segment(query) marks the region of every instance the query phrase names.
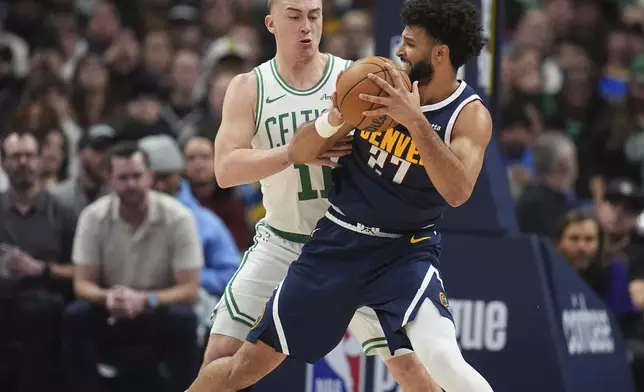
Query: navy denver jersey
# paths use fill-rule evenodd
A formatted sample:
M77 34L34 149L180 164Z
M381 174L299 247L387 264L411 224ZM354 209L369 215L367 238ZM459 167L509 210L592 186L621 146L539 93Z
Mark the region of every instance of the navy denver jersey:
M339 160L343 167L333 170L335 189L330 198L330 202L345 215L365 225L393 230L415 230L434 223L440 217L447 206L446 202L433 185L427 174L415 144L406 128L400 124L384 132L365 132L356 130L353 143L353 153ZM467 103L480 99L474 90L462 80L456 91L446 99L438 103L422 106L423 112L436 133L449 145L452 129L461 110Z

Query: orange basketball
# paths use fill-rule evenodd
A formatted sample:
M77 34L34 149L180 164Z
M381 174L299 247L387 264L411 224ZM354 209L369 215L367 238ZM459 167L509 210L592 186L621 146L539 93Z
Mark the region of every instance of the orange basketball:
M346 122L361 130L371 132L384 131L395 126L396 122L387 115L365 117L362 112L382 107L380 105L365 101L358 97L362 93L386 98L389 94L368 78L367 74L372 73L391 84L393 81L391 76L384 67L385 62L391 64L402 76L407 88L411 92L411 83L407 74L392 59L376 56L370 56L355 62L345 71L337 82L336 89L338 107Z

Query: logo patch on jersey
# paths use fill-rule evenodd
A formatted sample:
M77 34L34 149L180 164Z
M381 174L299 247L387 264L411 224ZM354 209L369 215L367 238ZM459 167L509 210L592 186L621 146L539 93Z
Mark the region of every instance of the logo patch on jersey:
M312 365L307 365L306 392L364 392L365 385L366 363L366 358L363 353L361 345L354 335L349 332L346 332L343 340L328 354L320 361Z
M440 292L439 298L440 296L440 301L441 305L447 309L449 308L449 303L447 298L444 292Z
M416 238L415 236L412 236L410 240L411 243L414 244L430 239L431 237L428 236Z
M266 99L266 104L270 104L275 102L281 99L287 95L288 94L284 94L276 98L272 98L268 97Z
M331 100L331 96L330 96L325 93L326 94L323 94L320 98L321 101Z

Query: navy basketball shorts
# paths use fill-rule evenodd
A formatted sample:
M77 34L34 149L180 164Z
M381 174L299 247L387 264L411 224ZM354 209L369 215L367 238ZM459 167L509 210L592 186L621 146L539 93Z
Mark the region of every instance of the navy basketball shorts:
M447 302L438 262L440 251L440 235L432 229L387 238L388 233L376 233L363 226L342 221L327 212L327 216L319 221L311 240L305 245L299 258L291 264L286 277L274 292L247 338L249 342L254 343L260 340L282 353L310 363L316 362L333 349L341 340L356 310L362 306L373 308L385 333L392 356L398 349L413 349L402 327L414 319L418 310L426 298L431 300L442 315L453 321Z

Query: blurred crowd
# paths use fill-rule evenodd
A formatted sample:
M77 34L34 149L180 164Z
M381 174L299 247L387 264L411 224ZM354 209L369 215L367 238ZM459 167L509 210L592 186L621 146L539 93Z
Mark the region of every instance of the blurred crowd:
M609 309L616 315L633 356L632 363L639 390L643 390L644 326L642 315L644 308L644 57L644 3L631 1L585 0L510 0L507 5L501 81L502 120L496 124L521 231L550 237L581 276L605 301Z
M255 224L264 216L259 184L220 189L214 177L213 143L220 122L224 95L232 78L273 57L275 41L264 27L266 0L12 0L0 2L0 328L0 391L44 391L151 390L184 391L196 374L209 329L211 312L242 260L242 254L252 242ZM370 1L324 0L325 26L323 50L355 60L373 53Z
M264 215L259 184L224 189L217 187L213 167L213 143L220 121L224 95L231 79L272 57L276 46L264 26L265 0L10 0L0 3L0 361L0 390L8 391L64 390L95 391L101 386L121 391L128 386L164 382L149 388L183 391L195 374L208 330L210 313L252 242L254 226ZM550 237L565 257L616 314L631 349L636 378L644 376L644 150L644 4L623 0L506 0L501 82L501 116L496 128L521 231ZM351 60L374 54L370 0L325 0L323 50ZM644 391L644 381L637 379L639 390Z

